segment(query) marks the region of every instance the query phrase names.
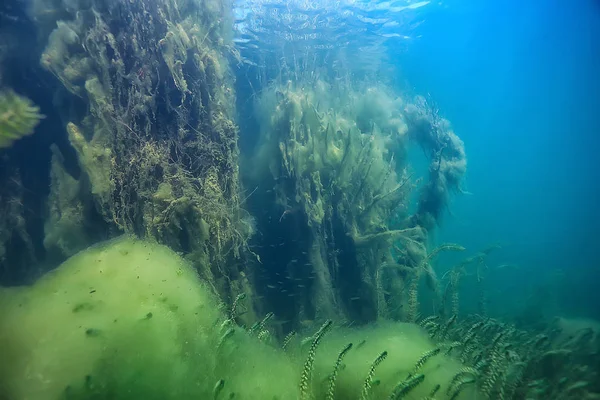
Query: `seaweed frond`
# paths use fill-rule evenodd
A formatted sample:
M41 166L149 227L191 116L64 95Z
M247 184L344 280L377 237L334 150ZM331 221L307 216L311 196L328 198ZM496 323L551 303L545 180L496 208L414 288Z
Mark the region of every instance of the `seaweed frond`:
M295 337L296 333L295 331L290 331L285 337L282 344L282 350L286 350L289 344L294 337Z
M456 322L457 318L457 314L453 314L451 318L449 318L445 325L440 337L441 340L445 340L446 337L449 331L452 326Z
M430 325L440 318L438 315L433 315L425 318L418 322L418 325L427 330Z
M257 332L259 333L263 331L266 324L273 316L274 314L270 311L262 320L255 323L249 330L249 332L251 335Z
M306 359L302 373L300 383L300 396L301 400L305 400L310 398L309 388L311 380L316 350L323 336L330 330L332 326L332 320L327 320L321 327L315 335L308 353L307 359Z
M39 107L35 106L28 98L21 96L10 90L5 90L0 93L0 148L7 148L12 146L13 142L25 136L31 135L39 122L44 116L39 113Z
M353 344L349 343L341 351L338 356L331 375L329 379L329 383L327 395L325 400L334 400L335 396L335 386L338 372L344 357L351 348L352 348Z
M460 379L457 383L454 389L450 394L449 400L453 400L457 399L459 395L466 385L475 382L475 378L471 377L465 377L464 379Z
M407 379L411 377L417 373L429 359L439 354L442 348L438 347L433 349L422 354L422 355L417 362L414 367L411 373L409 374Z
M363 389L361 395L361 400L368 400L371 387L372 387L374 373L378 365L386 359L388 354L387 351L383 351L374 361L371 366L368 374L365 380L363 385Z
M452 396L456 390L461 391L460 387L465 384L475 380L479 373L476 369L469 367L464 367L455 374L450 383L447 390L447 394Z
M418 289L421 276L420 271L418 269L413 272L412 277L409 284L407 306L407 317L406 315L407 322L415 322L417 318L417 314L419 306L418 297Z
M424 381L425 377L424 374L419 374L411 377L397 384L389 398L389 400L397 400L401 399L405 396L417 386Z
M230 312L230 319L234 322L237 316L237 309L239 305L240 301L244 300L246 298L246 294L245 293L241 293L236 296L236 297L233 302Z
M430 398L434 398L438 391L440 390L441 386L440 384L437 384L431 391L428 396Z

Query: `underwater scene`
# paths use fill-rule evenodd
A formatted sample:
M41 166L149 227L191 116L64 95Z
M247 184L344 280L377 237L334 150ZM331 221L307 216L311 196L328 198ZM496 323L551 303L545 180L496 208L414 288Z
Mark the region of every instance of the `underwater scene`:
M0 7L0 400L231 400L518 400L600 400L600 3L594 0L419 1L409 0L2 0Z

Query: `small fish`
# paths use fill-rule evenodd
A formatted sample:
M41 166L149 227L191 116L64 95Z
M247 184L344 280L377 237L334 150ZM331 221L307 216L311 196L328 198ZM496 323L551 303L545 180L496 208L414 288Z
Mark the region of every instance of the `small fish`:
M258 67L258 64L247 59L242 59L242 61L243 63L251 66Z

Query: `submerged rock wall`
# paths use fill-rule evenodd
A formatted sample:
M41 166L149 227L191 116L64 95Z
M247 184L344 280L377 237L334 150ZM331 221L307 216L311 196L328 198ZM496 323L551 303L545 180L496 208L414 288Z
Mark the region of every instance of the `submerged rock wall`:
M125 232L155 239L188 256L215 290L225 297L238 295L244 285L249 293L248 278L240 274L237 266L253 228L252 221L240 206L237 135L233 78L228 62L238 56L232 44L231 5L225 1L161 0L126 2L114 0L68 1L37 0L28 4L28 15L38 33L39 66L54 77L46 89L53 100L51 112L60 118L60 136L67 139L62 147L46 148L51 162L47 167L50 187L44 209L33 210L38 216L43 215L43 237L31 230L20 236L39 244L44 258L61 261L101 239ZM2 232L10 232L9 226L2 226Z

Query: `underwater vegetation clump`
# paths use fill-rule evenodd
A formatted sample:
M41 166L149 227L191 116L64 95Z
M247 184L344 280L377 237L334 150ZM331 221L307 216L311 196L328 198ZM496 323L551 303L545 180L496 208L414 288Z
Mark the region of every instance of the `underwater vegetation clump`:
M298 83L275 84L260 94L255 109L260 128L260 140L251 159L253 169L246 174L249 182L263 187L253 198L258 203L275 203L281 215L275 223L305 232L308 238L298 245L303 255L293 254L276 262L285 264L285 273L302 282L302 290L295 289L297 296L311 298L297 309L298 319L328 318L335 316L363 322L373 321L378 317L404 318L398 306L406 300L395 297L410 280L417 284L423 275L436 291L437 279L430 265L427 250L428 238L448 201L449 194L460 189L460 181L466 170L466 158L463 144L443 118L420 97L411 103L376 86L352 87L317 80L311 89ZM431 161L429 181L423 187L417 209L413 214L409 209L409 196L415 185L406 154L411 143L421 145ZM263 231L278 230L267 226ZM268 263L268 254L261 258Z
M43 237L30 228L22 232L23 242L33 242L37 248L31 251L22 245L22 256L15 256L11 262L25 264L44 252L52 262L61 261L99 240L125 233L154 238L189 257L215 292L234 298L245 286L245 292L251 293L246 279L232 261L242 257L248 238L254 233L252 219L240 206L237 136L233 79L227 60L238 56L231 40L230 3L218 1L201 2L192 0L129 1L97 0L80 2L36 0L27 5L27 14L38 31L39 65L55 79L47 83L54 95L54 121L60 120L66 141L52 147L49 171L51 189L44 199L43 221ZM30 103L7 93L0 98L2 110L0 142L3 147L18 136L30 133L40 116ZM9 104L18 106L20 119L6 119L4 109ZM2 224L2 233L11 231L11 223ZM17 179L19 170L10 177Z
M39 112L39 108L32 103L29 99L18 95L11 90L2 90L0 93L0 148L10 147L16 140L33 133L35 127L43 117Z
M586 323L578 328L576 321L558 320L548 325L547 330L540 332L533 332L521 330L512 325L494 319L472 316L461 321L453 317L446 321L433 317L424 318L420 323L429 333L434 340L448 342L446 353L454 356L467 366L456 377L455 384L476 383L485 399L594 399L600 397L600 390L597 366L600 359L600 339L598 327Z
M409 128L408 135L428 153L430 161L429 172L429 180L421 194L418 211L414 215L414 224L431 229L439 219L444 208L447 204L449 194L461 190L460 186L466 171L466 156L463 142L451 129L449 121L441 117L439 109L423 96L417 96L412 103L406 106L404 114Z

